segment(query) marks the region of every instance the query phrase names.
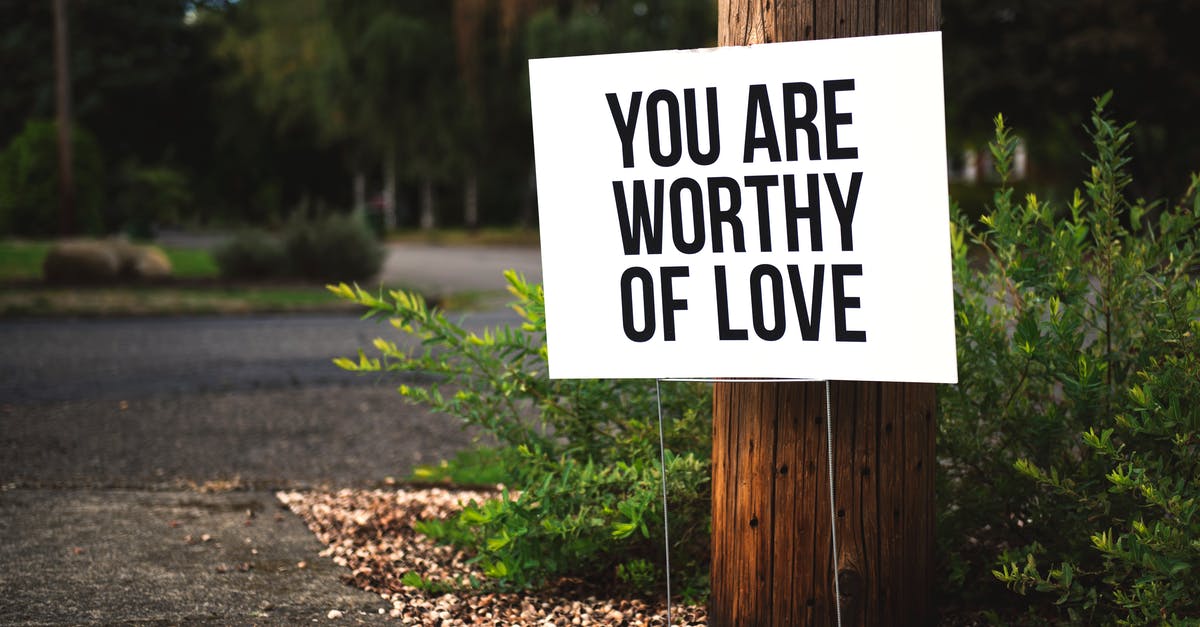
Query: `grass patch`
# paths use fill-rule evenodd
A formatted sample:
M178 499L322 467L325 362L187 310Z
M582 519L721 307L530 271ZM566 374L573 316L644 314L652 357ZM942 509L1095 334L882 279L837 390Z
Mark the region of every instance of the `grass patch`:
M49 243L3 240L0 244L0 281L35 280L41 278L42 262L50 246Z
M440 464L416 466L408 480L416 482L443 483L459 486L490 486L502 483L512 487L514 479L505 472L506 465L503 455L512 453L492 447L481 446L458 452L451 460L443 460Z
M341 301L318 286L250 286L204 287L136 286L130 287L68 288L44 287L14 287L0 292L0 317L23 316L53 317L58 316L108 316L230 314L285 312L354 311L353 305Z
M41 279L43 261L51 246L51 242L39 241L9 240L0 240L0 281L35 281ZM199 279L216 278L219 274L219 270L209 250L190 248L168 248L163 248L172 265L172 276L183 279Z
M210 251L204 249L186 248L163 248L171 262L173 276L185 279L215 278L219 276L219 269L213 256Z
M43 260L53 243L46 241L0 240L0 284L6 284L0 292L0 317L113 316L220 314L295 312L356 311L355 305L331 295L322 285L296 283L274 284L266 283L232 284L219 280L219 269L210 251L196 248L162 248L172 263L172 277L164 282L149 284L126 283L92 287L71 286L63 287L41 284ZM506 292L464 291L431 296L431 303L446 310L468 311L505 305L510 298ZM519 242L523 236L507 236L503 233L529 233L515 230L480 231L480 242ZM449 240L465 241L468 232L438 231Z

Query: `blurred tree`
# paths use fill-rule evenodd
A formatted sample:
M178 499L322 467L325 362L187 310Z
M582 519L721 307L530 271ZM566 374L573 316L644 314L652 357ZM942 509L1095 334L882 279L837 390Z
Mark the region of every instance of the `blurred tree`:
M533 214L532 157L526 62L529 56L706 45L715 31L715 7L691 0L456 0L330 2L326 0L127 0L119 3L67 0L73 21L71 60L77 122L94 131L117 172L126 164L177 169L193 186L194 207L228 207L250 221L276 220L285 207L366 202L367 172L378 170L386 209L394 210L401 183L416 186L423 222L502 223ZM4 60L6 89L0 92L0 142L7 142L29 117L49 117L53 112L52 15L49 1L0 0L0 54ZM452 184L461 185L463 216L435 215L435 194Z
M450 21L450 5L442 0L413 0L400 4L383 0L361 0L353 3L331 3L329 15L348 53L351 87L362 95L355 115L368 127L367 134L383 157L384 171L385 207L395 207L396 175L400 173L418 182L420 189L419 223L423 229L432 228L436 222L435 185L450 179L459 145L455 127L461 120L461 85L455 78Z
M1133 163L1136 192L1151 197L1170 195L1187 183L1187 172L1200 166L1200 126L1193 113L1200 108L1200 39L1194 33L1200 21L1200 0L944 0L943 5L947 115L953 149L969 143L981 148L989 138L991 117L1000 112L1031 134L1034 162L1043 164L1043 176L1073 179L1084 166L1074 148L1082 137L1083 119L1076 114L1086 102L1110 89L1115 90L1114 111L1120 119L1137 120L1134 144L1140 150Z
M122 3L68 2L71 24L71 68L77 120L96 134L107 151L137 152L148 159L164 152L163 139L153 126L172 123L172 116L191 115L196 106L188 104L188 96L194 94L192 64L202 59L204 44L184 22L185 0L130 0ZM53 57L47 53L52 49L53 21L50 3L21 0L0 0L0 19L5 36L0 39L0 50L4 57L6 89L0 93L0 138L9 139L21 129L26 118L52 116L54 109Z
M382 163L383 207L387 229L396 226L396 176L401 173L417 179L427 191L448 172L454 148L449 130L455 121L456 84L453 79L448 7L442 2L430 0L400 4L370 0L348 3L318 0L244 0L236 10L243 15L225 33L218 50L223 57L234 61L240 71L233 83L252 92L257 105L275 121L281 134L311 125L323 145L340 147L355 173L353 187L356 205L363 204L364 166L371 161ZM433 210L431 201L423 207L424 220L432 220Z
M269 150L264 153L260 148L278 141L297 144L298 149L309 154L327 149L341 154L354 173L356 204L363 203L359 192L362 169L369 156L353 141L365 131L353 112L357 91L348 83L348 59L342 43L325 16L325 3L319 0L286 1L258 0L239 3L217 22L221 35L215 47L216 57L230 65L230 71L221 87L225 94L248 99L253 108L236 110L223 121L227 128L237 130L222 138L232 147L246 142L247 161L278 156ZM277 180L274 185L259 186L251 192L261 204L279 206L283 183ZM290 180L303 179L307 166L293 158L287 161L293 171L283 175ZM313 190L306 187L301 190L298 206L307 212ZM266 120L266 128L253 128Z
M76 210L74 180L74 170L72 146L72 123L70 89L71 81L69 61L69 28L66 4L66 0L53 0L54 30L55 93L58 169L57 167L60 233L69 234L74 231Z
M480 83L484 64L482 40L485 36L484 28L492 8L487 0L453 0L453 24L456 59L464 93L463 124L465 144L463 152L464 161L463 186L463 225L472 230L478 227L479 218L478 195L478 173L481 144L480 138L483 128L483 96Z
M61 232L59 169L59 133L56 122L48 120L29 120L23 129L0 153L0 234L45 237ZM104 203L106 176L102 151L92 134L85 129L76 126L71 132L73 168L75 173L76 229L91 234L98 234L103 226L101 213Z
M114 3L91 0L66 0L70 26L69 64L71 77L72 113L76 124L93 132L107 160L115 166L128 161L168 165L194 173L204 172L212 161L213 111L209 94L221 68L208 57L213 31L204 24L188 19L199 11L223 11L226 5L222 0L124 0ZM27 120L54 117L55 73L52 53L54 29L52 3L46 1L0 0L0 65L3 69L4 89L0 91L0 145L6 144L20 132Z
M322 141L335 141L349 134L352 122L345 111L347 95L338 90L347 71L345 54L336 35L324 18L324 3L319 0L257 0L241 3L225 23L217 54L237 62L240 75L232 77L232 82L252 86L255 103L262 109L272 113L278 131L284 132L307 123L314 123Z
M458 75L464 86L459 160L463 185L464 224L471 226L479 219L518 221L525 226L533 221L532 154L527 65L528 58L670 48L700 47L711 43L716 31L716 4L683 0L636 1L632 0L456 0L453 7L454 36ZM489 216L480 216L474 205L481 198L489 199Z
M691 0L358 0L354 2L325 0L66 0L71 22L71 64L74 121L95 134L113 173L131 165L177 169L192 186L194 217L238 216L257 222L279 218L288 206L365 204L368 180L380 183L389 216L399 207L395 197L404 190L421 199L423 222L502 223L533 220L532 153L526 60L531 57L709 46L716 31L714 3ZM1136 119L1135 192L1149 196L1171 195L1200 161L1200 127L1190 114L1200 108L1200 39L1191 33L1200 21L1200 0L943 0L948 129L954 151L973 143L979 149L990 135L989 118L1000 110L1026 130L1031 161L1043 179L1070 179L1085 166L1073 149L1082 120L1072 116L1090 97L1114 88L1114 110L1121 119ZM0 58L5 88L0 91L0 146L7 145L27 121L54 115L53 4L47 0L0 0ZM444 203L463 212L435 216L435 194L453 185L461 194Z
M495 171L515 160L529 166L532 150L519 138L529 133L527 91L514 88L514 80L524 75L526 59L517 46L525 22L539 10L553 4L551 0L455 0L453 6L453 28L458 76L463 89L462 118L458 127L461 137L460 167L462 171L463 225L471 229L477 228L481 218L479 208L481 170ZM521 172L515 177L506 172L500 175L504 185L513 188L512 181L528 180L528 173ZM483 182L486 187L492 178L485 172Z
M513 208L520 205L531 206L532 149L526 73L527 63L522 40L527 20L538 11L554 4L554 0L454 0L452 16L453 38L458 79L461 85L460 120L456 126L459 148L455 166L461 180L463 225L473 229L483 221L510 222L515 214ZM484 216L479 209L481 198L488 204L488 211Z
M562 0L555 2L543 2L529 16L523 27L521 91L525 98L521 105L526 127L521 127L524 135L530 137L527 64L523 60L530 58L707 47L715 45L717 12L715 2L697 2L693 0ZM532 221L533 206L531 193L521 207L521 223ZM532 182L532 165L527 179Z

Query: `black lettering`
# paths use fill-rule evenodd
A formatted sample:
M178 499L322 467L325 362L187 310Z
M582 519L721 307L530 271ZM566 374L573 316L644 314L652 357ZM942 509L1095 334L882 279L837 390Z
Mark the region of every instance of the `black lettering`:
M815 265L813 269L813 277L809 292L812 298L811 312L807 304L798 266L790 263L787 267L795 306L798 315L801 334L803 341L815 341L819 339L821 310L823 294L824 265Z
M743 341L748 339L748 331L744 329L731 329L728 305L729 301L727 287L725 266L714 266L719 339L723 341Z
M654 300L652 275L645 268L637 267L631 267L622 274L621 285L622 312L624 331L627 337L634 342L645 342L651 339L655 332L655 321L653 304ZM639 331L634 320L632 282L636 279L641 281L644 328Z
M819 136L813 121L817 112L817 99L815 90L812 84L801 82L783 84L785 123L785 148L788 161L796 161L798 157L797 134L799 130L803 129L806 135L810 160L820 160ZM795 99L796 94L802 94L805 100L804 115L797 118L796 112Z
M698 165L710 165L716 161L720 153L719 126L717 107L717 95L715 86L706 88L708 139L709 148L707 153L700 153L698 125L696 113L696 107L695 90L690 88L684 91L684 96L689 154L691 160Z
M780 154L766 84L750 85L749 92L744 151L744 163L750 163L754 161L753 153L755 149L766 148L771 162L780 162ZM757 136L757 121L761 117L764 131L764 137Z
M835 173L825 173L825 178L840 226L841 246L842 251L853 251L852 226L863 172L853 172L848 197L843 197Z
M827 159L858 159L858 151L856 147L838 147L837 127L841 125L848 125L852 123L852 114L848 112L842 113L837 112L836 105L836 94L840 91L849 91L855 88L854 78L824 81L824 113Z
M746 186L756 189L757 195L756 199L759 230L760 248L761 252L770 252L772 247L769 216L768 209L769 205L768 196L768 188L778 184L779 180L777 175L746 176L744 180Z
M684 177L675 181L670 188L671 204L672 235L675 246L679 251L685 254L694 254L703 250L706 238L705 234L703 196L699 183L693 179ZM690 243L685 240L683 214L683 202L681 196L683 189L687 189L691 198L693 239Z
M630 109L627 116L622 115L620 104L615 93L606 94L607 101L620 139L622 144L623 164L626 169L634 166L633 141L637 116L640 106L642 92L632 92L630 103Z
M655 164L664 167L669 167L678 163L682 155L682 146L679 105L678 100L674 93L667 90L655 90L647 99L647 114L650 155ZM662 153L661 139L659 127L659 103L665 103L667 107L667 112L670 148L670 152Z
M860 307L860 299L856 297L849 297L845 295L844 277L849 276L862 276L862 264L834 264L832 268L834 316L835 320L835 340L839 342L866 342L866 331L847 329L846 309Z
M728 177L713 177L708 179L708 198L710 213L710 226L713 252L724 252L722 223L730 224L734 248L735 252L745 252L744 231L742 223L738 215L741 208L741 190L736 180ZM721 197L721 190L727 190L729 194L729 203L728 208L722 210Z
M788 249L790 253L799 251L798 220L803 219L809 219L811 250L815 252L823 251L823 246L821 224L819 178L817 174L807 174L808 200L808 205L803 207L796 206L795 176L791 175L784 175L784 191L785 213L787 228Z
M644 234L647 254L658 254L662 253L663 191L664 181L658 178L654 183L654 216L650 216L644 180L633 180L633 209L631 218L626 199L624 185L619 181L613 181L614 194L622 239L624 254L635 255L641 253Z
M660 269L660 277L663 296L662 308L664 337L664 341L672 341L676 340L675 327L675 311L687 310L687 301L683 299L674 299L673 279L689 276L689 269L685 266L668 266Z
M786 320L784 311L782 278L777 268L768 264L762 264L755 267L752 271L750 277L752 316L753 325L757 336L764 340L775 341L783 336L786 326ZM762 280L765 276L770 279L770 293L772 301L774 328L767 328L764 318L763 289Z

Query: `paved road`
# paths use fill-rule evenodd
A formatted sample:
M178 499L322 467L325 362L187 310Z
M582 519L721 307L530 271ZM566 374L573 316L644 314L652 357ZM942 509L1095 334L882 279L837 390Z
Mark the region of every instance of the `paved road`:
M186 484L234 478L247 485L275 487L329 482L354 485L377 483L386 476L403 475L415 464L435 462L471 441L456 421L407 404L394 390L404 380L393 374L359 374L344 372L330 362L334 356L352 356L380 336L402 338L388 325L347 315L0 322L0 423L0 483L40 486L46 485L143 487ZM514 313L472 313L464 322L472 329L514 322Z
M382 623L379 610L387 607L379 597L340 583L345 570L317 554L324 548L311 532L267 492L212 493L117 490L102 491L19 489L0 493L0 625L295 625L316 623L351 624ZM331 609L345 613L342 619L327 620Z
M321 546L300 521L279 507L271 492L278 488L377 486L389 476L404 477L416 464L436 462L471 444L475 435L452 419L406 404L396 392L397 378L346 374L331 363L332 357L353 355L377 336L393 336L391 326L346 315L80 320L0 320L0 538L0 624L294 624L327 621L331 609L344 613L341 624L377 622L381 599L341 584L343 570L318 555ZM491 255L463 257L451 249L440 249L405 264L392 257L392 281L442 292L493 288L486 277L522 261ZM514 313L470 314L465 323L473 328L514 322Z
M532 282L541 282L541 263L539 250L535 247L513 246L444 246L431 244L404 242L388 242L386 246L386 254L381 276L384 283L420 289L432 295L437 295L464 290L475 291L503 290L506 286L502 272L512 268ZM215 233L203 234L170 232L159 235L158 243L165 246L212 249L226 240L228 235Z
M413 287L434 295L466 290L479 292L503 290L508 286L502 274L506 270L514 270L532 283L540 283L543 277L539 249L526 247L478 247L458 248L420 244L388 244L386 258L381 274L385 283Z
M344 372L332 364L332 357L354 356L359 348L369 349L374 337L397 337L392 327L374 320L360 320L351 314L278 316L0 321L0 404L41 401L122 400L212 392L305 387L315 385L367 383L371 378ZM473 328L512 324L518 319L511 311L464 314L463 322Z

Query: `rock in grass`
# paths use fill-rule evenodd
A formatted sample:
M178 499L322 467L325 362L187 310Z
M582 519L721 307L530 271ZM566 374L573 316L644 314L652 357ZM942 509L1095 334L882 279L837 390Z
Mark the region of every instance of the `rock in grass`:
M49 250L43 262L43 276L46 282L54 283L95 284L115 281L119 275L122 261L113 246L107 242L91 240L67 240L55 243Z
M143 280L156 280L169 277L172 269L169 259L161 249L153 246L136 245L122 240L64 240L54 244L48 252L43 264L43 278L50 283L83 284L111 283L122 279Z
M112 244L117 254L120 264L119 274L123 277L142 280L155 280L170 277L172 270L170 260L159 247L144 245L137 245L121 240L113 240Z

